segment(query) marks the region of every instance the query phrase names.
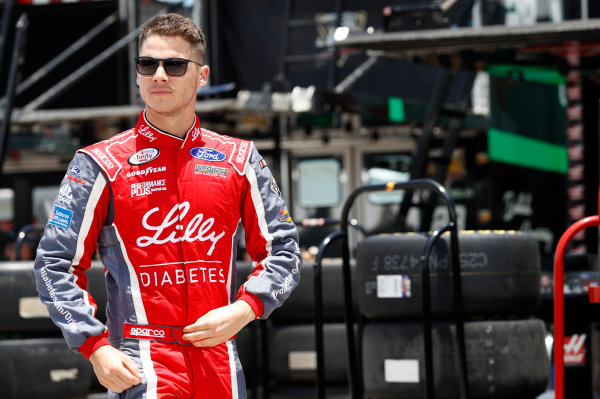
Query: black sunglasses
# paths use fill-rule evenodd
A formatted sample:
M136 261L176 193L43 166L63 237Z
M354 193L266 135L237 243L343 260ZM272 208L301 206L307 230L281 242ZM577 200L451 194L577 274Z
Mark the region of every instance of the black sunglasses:
M191 62L202 66L202 64L189 59L179 58L168 58L164 59L160 58L147 57L143 56L144 57L135 57L136 69L139 74L144 75L153 75L158 68L160 62L163 61L163 67L166 73L171 76L184 76L187 70L187 65Z

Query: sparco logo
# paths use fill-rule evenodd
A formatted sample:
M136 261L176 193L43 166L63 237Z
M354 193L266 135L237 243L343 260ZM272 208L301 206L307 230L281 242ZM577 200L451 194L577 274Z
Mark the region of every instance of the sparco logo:
M238 152L236 160L239 163L243 162L245 155L247 150L248 144L247 142L241 142L239 151Z
M169 242L174 243L183 242L208 241L212 242L211 248L207 251L207 255L211 255L217 243L224 235L224 231L218 234L212 230L215 220L214 218L208 218L204 219L204 215L201 213L196 214L189 222L186 227L178 223L186 217L190 207L190 203L186 201L180 204L175 204L173 207L159 224L153 224L148 221L154 213L160 210L160 207L156 207L150 210L143 216L142 225L146 230L156 232L151 236L142 236L138 237L136 242L139 247L146 247L152 244L156 244L160 245Z
M207 147L195 147L190 150L190 154L191 156L200 160L204 160L212 162L220 162L226 159L226 155L223 153L214 149Z
M114 168L114 164L110 161L107 155L99 149L95 147L92 151L105 165L106 167L110 169Z
M131 334L136 336L153 337L163 337L165 336L165 332L164 330L145 328L144 328L135 327L131 328Z
M128 160L128 163L134 165L141 165L149 162L157 158L159 154L159 150L155 148L147 148L139 151L131 155Z

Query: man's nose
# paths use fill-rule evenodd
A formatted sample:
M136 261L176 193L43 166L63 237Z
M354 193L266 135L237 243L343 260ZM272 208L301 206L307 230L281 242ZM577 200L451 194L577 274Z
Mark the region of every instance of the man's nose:
M160 61L157 69L153 76L153 80L156 81L166 81L168 80L168 76L164 68L162 61Z

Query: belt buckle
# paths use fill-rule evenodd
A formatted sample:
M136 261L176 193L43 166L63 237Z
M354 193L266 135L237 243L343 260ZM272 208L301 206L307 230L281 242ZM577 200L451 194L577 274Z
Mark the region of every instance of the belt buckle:
M172 328L172 334L175 341L178 344L186 346L192 345L192 343L188 341L183 339L183 331L184 327L176 327Z

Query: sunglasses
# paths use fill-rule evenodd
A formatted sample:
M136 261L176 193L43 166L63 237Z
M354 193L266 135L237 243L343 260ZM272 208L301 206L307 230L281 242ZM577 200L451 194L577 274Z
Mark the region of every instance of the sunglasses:
M189 59L179 58L167 58L165 59L142 56L144 57L135 57L136 69L139 74L144 75L153 75L158 68L160 62L162 61L165 72L171 76L182 76L186 74L188 63L192 62L201 66L202 64Z

